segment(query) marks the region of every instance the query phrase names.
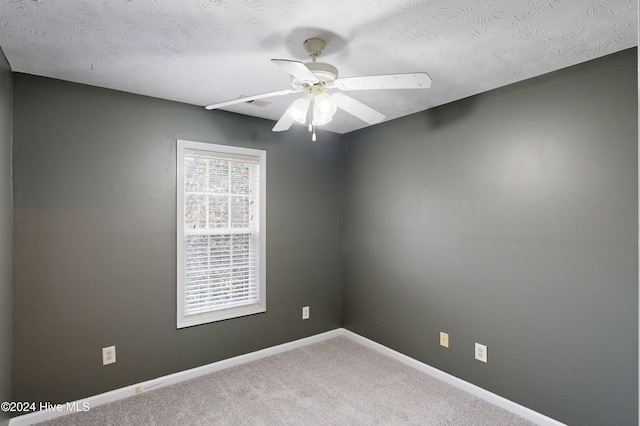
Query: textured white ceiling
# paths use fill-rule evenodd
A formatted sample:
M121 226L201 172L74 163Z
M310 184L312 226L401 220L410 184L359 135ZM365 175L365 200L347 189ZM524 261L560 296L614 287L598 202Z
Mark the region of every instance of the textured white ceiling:
M289 75L269 61L272 57L308 61L302 42L309 37L323 37L328 45L319 60L336 65L341 77L424 71L434 80L430 90L349 91L350 95L393 119L638 45L638 5L636 0L392 0L85 0L0 0L0 45L14 71L94 85L203 106L240 97L290 88ZM298 95L294 94L227 107L229 111L276 120ZM368 125L341 111L325 128L342 134Z

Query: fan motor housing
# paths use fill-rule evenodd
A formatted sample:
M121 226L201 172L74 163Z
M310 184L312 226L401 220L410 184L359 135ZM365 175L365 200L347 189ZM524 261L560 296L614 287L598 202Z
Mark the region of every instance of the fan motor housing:
M338 72L337 68L330 64L322 62L310 62L304 64L316 77L320 82L315 84L325 85L334 82L338 77ZM293 87L297 89L303 89L307 84L299 81L293 77L291 81Z

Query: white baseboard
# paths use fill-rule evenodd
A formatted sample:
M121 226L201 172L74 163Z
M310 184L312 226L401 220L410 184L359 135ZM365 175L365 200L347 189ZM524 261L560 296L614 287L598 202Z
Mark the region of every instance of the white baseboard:
M95 407L151 390L178 383L221 370L298 348L334 337L344 336L373 349L456 387L542 426L566 426L564 424L502 397L407 356L366 338L345 329L340 328L316 335L246 354L154 379L61 405L58 409L43 410L12 418L8 426L25 426L49 420L78 411L85 407Z
M359 343L382 353L401 362L469 393L528 420L542 426L566 426L565 424L544 415L500 396L463 380L430 366L364 337L343 328L341 334Z
M336 329L327 332L242 355L209 364L118 389L62 405L59 410L55 409L34 412L12 418L8 426L25 426L46 421L75 412L85 407L93 408L111 402L129 397L140 393L178 383L221 370L298 348L334 337L342 335L342 329Z

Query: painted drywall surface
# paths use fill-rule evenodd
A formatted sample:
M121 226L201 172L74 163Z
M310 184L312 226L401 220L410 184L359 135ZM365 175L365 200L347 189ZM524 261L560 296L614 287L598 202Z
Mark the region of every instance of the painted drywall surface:
M11 401L11 359L12 347L11 343L12 287L12 190L11 165L11 139L13 99L12 78L10 67L0 49L0 401ZM8 424L8 413L0 412L0 425Z
M321 132L315 145L301 126L284 133L271 133L273 122L151 98L16 73L14 80L15 100L14 122L15 274L14 305L14 396L15 400L65 402L333 329L341 325L340 192L340 147L335 136ZM176 138L267 149L267 313L176 330ZM116 345L117 363L102 367L101 347ZM301 307L311 306L311 319L302 322Z
M567 424L638 424L638 304L637 71L636 48L352 134L344 149L344 327ZM488 364L474 360L474 342L488 345ZM449 350L439 346L439 331L449 332Z

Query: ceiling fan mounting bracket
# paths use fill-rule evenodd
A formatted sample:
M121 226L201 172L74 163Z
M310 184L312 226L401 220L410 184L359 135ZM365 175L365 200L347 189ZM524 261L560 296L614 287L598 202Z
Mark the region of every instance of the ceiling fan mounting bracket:
M311 56L313 61L315 62L315 58L321 54L326 45L325 41L319 38L308 38L303 44L304 48Z

